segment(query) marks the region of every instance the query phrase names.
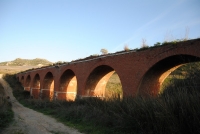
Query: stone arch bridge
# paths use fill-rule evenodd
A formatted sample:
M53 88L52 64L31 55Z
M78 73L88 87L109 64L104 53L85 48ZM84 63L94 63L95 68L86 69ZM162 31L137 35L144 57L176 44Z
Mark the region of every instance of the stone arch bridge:
M117 73L120 79L122 87L124 97L128 96L143 95L150 95L154 96L158 94L160 87L167 76L174 70L180 66L186 63L200 61L200 39L194 39L192 40L184 41L173 43L169 43L165 45L154 47L149 48L144 50L139 50L135 51L133 50L99 56L91 59L85 59L71 62L61 65L45 67L27 71L16 74L17 77L24 87L24 89L30 91L30 94L35 98L41 98L69 100L73 100L77 97L105 97L105 88L108 81L112 74L115 72Z

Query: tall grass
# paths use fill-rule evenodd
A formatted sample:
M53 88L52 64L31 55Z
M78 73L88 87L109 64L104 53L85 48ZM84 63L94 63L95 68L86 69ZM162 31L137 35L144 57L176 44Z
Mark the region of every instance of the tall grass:
M165 85L163 92L158 97L150 98L144 98L140 96L133 98L132 97L120 99L121 98L115 98L108 100L104 100L96 98L89 98L78 100L74 102L68 101L44 101L40 100L28 99L21 94L21 101L24 105L46 114L50 115L67 124L72 126L76 126L79 130L86 133L95 134L109 133L112 134L125 134L123 133L132 134L180 134L185 133L189 134L200 133L200 91L199 87L200 73L199 67L193 69L185 75L184 79L171 79L169 83ZM20 83L15 82L14 89L17 90L16 87L21 87L15 85Z
M123 92L121 82L119 77L116 72L110 77L110 78L107 83L106 85L105 92L105 97L108 98L108 99L113 97L113 96L117 97L122 98L123 94Z
M49 102L51 101L29 100L23 101L23 104L29 107L59 119L61 121L80 125L85 129L80 129L87 133L97 133L96 130L100 133L117 133L121 134L126 133L164 133L168 134L175 133L200 133L200 99L199 101L200 95L199 91L193 91L189 93L185 90L180 89L171 94L166 94L161 96L157 98L151 98L145 99L141 97L133 98L125 98L122 100L112 100L106 101L96 98L91 98L80 100L74 102L58 101ZM95 129L98 128L98 130Z
M13 90L13 94L17 100L20 100L18 101L30 98L30 94L29 92L24 90L21 84L17 79L15 75L16 74L5 74L3 77L9 84Z

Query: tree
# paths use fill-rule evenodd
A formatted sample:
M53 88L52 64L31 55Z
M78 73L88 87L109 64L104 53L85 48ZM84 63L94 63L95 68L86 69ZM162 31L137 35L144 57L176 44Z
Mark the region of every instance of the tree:
M154 44L154 46L160 46L162 44L160 42L156 42L158 43Z
M101 49L100 53L101 52L103 54L108 54L108 51L105 49Z
M142 43L141 47L144 48L148 48L148 46L146 42L146 39L142 39Z
M125 51L129 51L130 50L127 44L125 44L124 49Z

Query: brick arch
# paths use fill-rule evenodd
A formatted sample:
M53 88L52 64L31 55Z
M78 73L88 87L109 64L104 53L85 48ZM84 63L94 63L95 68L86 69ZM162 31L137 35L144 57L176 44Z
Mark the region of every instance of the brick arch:
M18 73L17 76L24 76L24 82L23 86L25 86L25 81L28 74L30 74L32 79L37 72L40 76L41 86L41 92L45 85L45 77L48 72L50 72L53 74L54 86L55 91L58 91L59 87L59 80L61 76L67 69L71 69L76 75L78 84L77 85L77 95L80 97L86 95L90 95L90 90L96 91L95 90L98 84L97 76L95 83L89 82L93 80L92 76L94 70L99 67L107 66L108 72L116 71L120 79L123 89L123 97L131 96L135 96L139 94L151 94L156 95L162 82L166 76L180 65L181 65L187 62L183 62L179 63L179 60L177 60L177 64L174 64L173 62L178 56L189 57L190 60L188 62L196 61L195 57L200 57L200 52L199 54L200 46L200 39L195 39L191 40L178 42L176 44L170 43L164 45L143 50L133 50L104 55L78 60L73 61L62 65L39 68L32 70L28 70L24 72ZM168 65L168 60L170 63L173 63L172 65ZM87 90L89 89L89 94L87 94ZM153 74L151 79L150 74ZM101 94L97 94L98 96L103 95ZM102 70L103 73L107 74ZM99 78L100 83L101 78ZM92 95L95 96L95 94Z
M68 69L64 71L60 77L59 82L59 86L57 91L55 91L55 95L56 99L63 100L75 100L77 92L77 79L75 73L70 69Z
M184 64L192 62L200 61L200 57L198 57L190 55L186 55L180 54L182 55L176 55L170 56L161 60L155 64L147 71L143 77L138 90L138 94L144 96L156 96L159 92L160 88L162 84L169 74L179 67L183 65Z
M36 76L34 76L32 85L31 89L31 93L30 93L33 97L34 98L39 98L40 84L40 76L37 72L37 74L34 75Z
M31 83L31 76L29 74L26 78L24 86L24 90L30 91Z
M105 65L100 65L96 67L95 67L88 77L86 83L85 87L84 96L92 96L101 97L105 97L105 91L106 85L111 76L115 73L115 71L111 66Z
M51 72L47 72L45 76L44 77L43 82L43 86L41 90L41 98L44 99L48 99L52 100L53 98L54 84L54 80L53 73Z

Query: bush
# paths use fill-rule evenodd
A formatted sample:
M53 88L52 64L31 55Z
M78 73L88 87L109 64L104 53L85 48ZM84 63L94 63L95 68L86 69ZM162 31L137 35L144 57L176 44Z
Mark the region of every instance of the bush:
M9 123L13 120L14 115L12 109L11 111L11 106L12 106L10 102L8 102L8 101L4 96L3 98L4 92L4 90L1 84L0 85L0 132L6 127L10 124Z
M154 46L160 46L162 44L160 42L156 42L158 43L154 44Z
M20 82L19 82L14 74L7 74L2 77L9 83L9 84L13 90L13 94L16 98L17 99L19 100L26 99L30 98L30 93L29 91L25 91L22 86Z

